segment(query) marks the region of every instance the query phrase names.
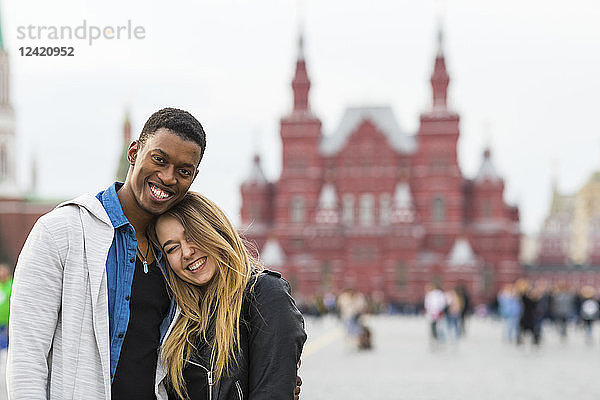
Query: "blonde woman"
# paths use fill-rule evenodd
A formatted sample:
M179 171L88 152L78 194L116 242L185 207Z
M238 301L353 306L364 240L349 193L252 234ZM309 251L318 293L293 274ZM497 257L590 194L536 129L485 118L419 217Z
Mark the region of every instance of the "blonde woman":
M221 399L293 399L296 386L296 369L306 337L303 320L290 293L289 285L278 273L264 270L248 252L236 230L221 210L211 201L200 194L189 192L180 203L158 218L150 230L150 237L161 250L168 266L168 280L178 306L178 313L161 348L161 364L157 369L157 398L162 399L216 400Z

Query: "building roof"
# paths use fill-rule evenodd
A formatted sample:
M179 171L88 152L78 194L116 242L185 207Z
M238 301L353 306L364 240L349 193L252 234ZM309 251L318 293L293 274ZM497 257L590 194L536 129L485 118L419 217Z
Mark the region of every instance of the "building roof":
M416 145L414 138L406 134L400 127L391 108L387 105L382 107L355 107L347 108L335 133L329 136L325 136L320 147L321 152L326 155L331 155L335 154L341 150L349 137L359 126L363 121L368 120L378 127L387 138L390 144L394 150L404 153L411 152L415 149Z

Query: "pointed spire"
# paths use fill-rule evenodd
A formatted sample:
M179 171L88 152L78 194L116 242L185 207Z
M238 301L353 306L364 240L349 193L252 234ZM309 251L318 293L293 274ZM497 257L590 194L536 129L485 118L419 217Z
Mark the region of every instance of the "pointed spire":
M128 107L125 112L125 119L123 124L122 139L123 140L122 145L121 156L117 168L116 179L121 182L125 181L129 168L129 161L127 155L128 150L131 140L131 130L130 115Z
M302 30L300 30L298 41L298 58L297 58L295 75L292 82L292 86L294 94L294 111L309 111L308 96L310 88L310 81L307 73L304 52L304 39Z
M248 177L244 180L244 184L248 184L253 185L251 184L262 185L267 184L268 182L261 167L260 160L260 156L257 154L255 154L253 160L253 164Z
M438 47L437 56L439 56L443 57L443 30L440 23L438 29L438 33L437 37L438 43Z
M126 109L124 125L123 126L123 145L128 147L131 141L131 129L130 116L129 109Z
M447 90L449 83L449 76L446 69L444 53L443 52L443 30L440 23L438 30L438 49L435 60L434 69L431 78L431 83L433 91L433 110L447 110Z
M477 183L481 183L487 181L494 183L500 182L501 178L495 167L492 162L491 157L491 152L489 147L486 147L483 153L483 160L475 180Z

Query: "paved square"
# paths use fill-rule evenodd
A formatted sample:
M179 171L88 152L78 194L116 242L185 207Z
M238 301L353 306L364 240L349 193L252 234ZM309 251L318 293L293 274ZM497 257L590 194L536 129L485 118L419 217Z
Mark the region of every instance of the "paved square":
M305 348L300 375L304 381L301 398L306 400L369 399L419 399L468 400L472 399L565 400L577 400L600 399L600 324L596 324L593 345L585 344L583 330L571 327L566 343L562 343L553 326L544 326L541 348L533 348L528 341L522 347L502 342L502 327L499 321L471 318L467 326L467 335L457 344L447 343L433 350L429 343L427 321L422 317L376 316L370 318L368 324L372 328L374 349L370 351L356 351L349 346L338 321L329 317L319 320L311 318L306 319L309 338Z

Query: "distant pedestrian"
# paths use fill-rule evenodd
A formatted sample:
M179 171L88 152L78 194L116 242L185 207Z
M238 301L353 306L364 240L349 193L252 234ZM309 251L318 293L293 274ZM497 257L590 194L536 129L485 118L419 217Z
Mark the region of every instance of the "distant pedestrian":
M425 294L424 305L426 316L428 317L430 324L430 333L432 342L434 345L443 341L443 335L440 329L440 322L443 318L444 310L446 306L446 299L438 284L428 283L425 287Z
M598 318L600 308L597 300L594 298L595 294L595 289L590 286L584 286L581 290L581 306L580 315L583 321L585 334L586 342L590 344L592 343L592 329L594 320Z
M364 295L352 288L346 288L339 296L337 300L337 304L339 308L340 316L345 326L348 340L354 345L359 345L359 337L363 330L360 320L360 317L366 312L367 306L367 302Z
M567 334L567 324L569 320L575 313L575 294L569 290L566 282L561 282L557 286L550 303L551 307L552 319L558 328L562 341L566 340Z
M516 288L510 284L506 284L497 296L498 302L499 313L503 321L504 329L504 336L507 341L513 343L517 342L519 334L519 322L522 310L521 301L517 294Z
M8 340L8 327L9 321L10 299L13 281L11 272L7 264L1 263L0 266L0 400L8 398L8 394L6 384L5 372L7 356Z
M470 297L467 288L461 283L457 288L457 293L461 296L462 309L460 315L459 323L459 327L460 335L464 336L466 332L466 318L471 312L472 305Z
M517 283L517 289L520 295L522 306L522 311L520 319L520 329L517 344L521 344L523 341L523 336L528 332L530 333L533 339L533 345L540 345L540 333L539 329L541 325L537 323L538 314L537 313L538 300L533 289L530 286L528 280L520 279Z
M449 340L457 341L461 334L460 330L459 321L461 317L461 313L463 308L463 302L462 298L458 292L456 288L450 290L445 293L446 303L446 308L445 306L446 314L447 329Z

